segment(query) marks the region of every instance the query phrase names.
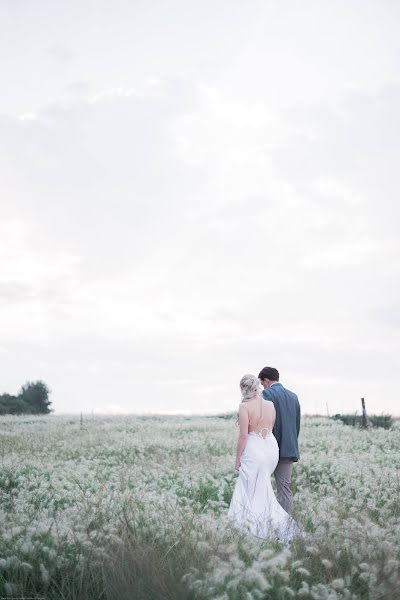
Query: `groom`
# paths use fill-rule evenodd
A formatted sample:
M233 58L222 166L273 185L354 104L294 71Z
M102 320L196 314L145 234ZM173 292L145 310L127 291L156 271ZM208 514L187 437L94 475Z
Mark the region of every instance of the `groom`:
M277 488L277 498L282 507L291 515L292 509L293 499L291 487L291 479L293 463L299 461L298 437L300 429L300 405L297 395L285 388L279 381L279 373L276 368L268 367L264 367L261 371L258 376L264 389L262 393L265 400L269 400L273 402L276 410L276 418L273 433L276 438L279 448L279 460L276 468L274 472Z

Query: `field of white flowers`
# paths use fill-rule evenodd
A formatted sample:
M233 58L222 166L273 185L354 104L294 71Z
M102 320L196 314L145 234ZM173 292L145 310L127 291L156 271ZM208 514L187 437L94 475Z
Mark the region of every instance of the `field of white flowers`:
M236 478L233 467L237 430L233 419L213 417L86 416L81 429L78 416L0 417L0 598L14 598L134 600L203 599L233 600L309 598L316 599L395 599L400 597L400 429L398 421L391 430L362 431L324 418L303 418L300 439L301 460L294 468L294 515L306 535L288 547L238 534L228 526L226 515Z

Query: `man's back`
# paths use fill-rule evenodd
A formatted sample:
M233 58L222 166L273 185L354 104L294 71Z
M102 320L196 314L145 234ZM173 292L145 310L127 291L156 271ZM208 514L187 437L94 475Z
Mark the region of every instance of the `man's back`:
M273 431L279 446L279 453L280 458L288 458L296 462L300 459L298 444L298 437L300 429L300 405L297 395L279 383L275 383L268 388L264 389L262 393L265 400L271 400L274 404L276 411L276 419Z

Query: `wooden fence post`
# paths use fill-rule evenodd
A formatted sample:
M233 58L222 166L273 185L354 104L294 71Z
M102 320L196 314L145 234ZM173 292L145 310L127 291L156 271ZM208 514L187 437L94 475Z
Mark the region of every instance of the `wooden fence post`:
M361 398L362 410L362 424L363 428L366 428L371 427L372 424L367 414L365 404L365 399L363 398Z

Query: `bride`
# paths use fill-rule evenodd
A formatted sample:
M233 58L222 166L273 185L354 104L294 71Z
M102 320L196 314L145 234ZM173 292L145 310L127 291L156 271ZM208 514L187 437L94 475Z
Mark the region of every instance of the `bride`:
M274 493L271 482L271 475L274 471L279 459L279 449L277 441L272 432L276 416L274 403L262 398L258 378L250 374L243 376L240 382L240 387L242 394L242 400L239 408L238 421L240 429L237 445L236 468L239 472L239 477L236 484L228 512L228 517L234 526L247 531L260 538L270 538L285 542L290 542L298 531L298 526L289 514L280 505Z

